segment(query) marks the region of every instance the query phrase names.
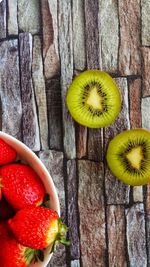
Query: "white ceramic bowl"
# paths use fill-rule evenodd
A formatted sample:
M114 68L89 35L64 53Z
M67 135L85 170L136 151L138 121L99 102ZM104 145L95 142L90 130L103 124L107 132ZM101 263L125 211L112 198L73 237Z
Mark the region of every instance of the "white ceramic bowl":
M0 138L2 139L15 149L20 158L24 160L28 164L32 167L42 180L45 187L46 191L50 196L50 208L54 209L60 216L60 206L58 197L57 192L52 179L49 173L43 164L37 156L24 144L15 138L5 133L0 131ZM28 266L30 267L46 267L51 258L52 254L47 253L50 250L46 249L44 253L45 254L44 261L42 262L32 263Z

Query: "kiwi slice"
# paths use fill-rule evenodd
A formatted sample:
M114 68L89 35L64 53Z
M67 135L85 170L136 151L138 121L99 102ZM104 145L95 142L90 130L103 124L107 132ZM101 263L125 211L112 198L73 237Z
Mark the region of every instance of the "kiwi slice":
M110 142L108 146L106 157L107 159L108 165L113 174L120 180L129 185L142 185L147 184L150 180L150 131L143 129L134 129L130 130L124 131L113 138Z
M67 95L67 100L66 98L68 108L72 116L79 124L92 128L100 128L112 124L115 120L121 108L121 96L118 88L115 82L111 77L111 76L104 72L97 70L89 70L84 72L83 72L76 77L73 81L68 90Z

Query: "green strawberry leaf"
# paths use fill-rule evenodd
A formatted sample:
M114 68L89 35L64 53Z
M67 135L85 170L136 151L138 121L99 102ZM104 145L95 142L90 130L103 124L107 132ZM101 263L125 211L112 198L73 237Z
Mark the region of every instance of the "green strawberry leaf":
M59 228L58 233L54 242L50 251L50 253L53 253L56 249L57 245L60 243L66 246L68 246L72 243L70 241L66 239L66 235L68 230L69 229L67 225L63 223L61 218L59 218L58 221L58 226Z

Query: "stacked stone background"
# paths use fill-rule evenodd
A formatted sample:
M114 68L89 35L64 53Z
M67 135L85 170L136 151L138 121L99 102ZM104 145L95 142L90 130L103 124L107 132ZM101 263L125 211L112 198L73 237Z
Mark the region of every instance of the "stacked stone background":
M144 267L150 266L150 186L138 187L129 187L116 180L109 171L105 158L105 153L110 139L122 130L139 127L150 129L150 51L150 1L146 0L49 0L1 0L0 5L0 129L21 140L37 154L47 167L57 188L61 204L62 217L70 226L69 237L72 243L66 250L60 246L50 262L49 267ZM122 94L122 110L116 122L111 126L104 129L88 129L79 125L72 120L66 107L65 100L67 89L74 76L86 69L94 69L96 68L109 72L115 79Z

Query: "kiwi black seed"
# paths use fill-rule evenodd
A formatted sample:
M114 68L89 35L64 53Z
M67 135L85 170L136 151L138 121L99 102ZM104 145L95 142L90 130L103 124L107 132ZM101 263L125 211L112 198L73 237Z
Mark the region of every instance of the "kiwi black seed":
M120 92L115 82L110 75L104 72L97 70L89 70L84 72L83 72L74 79L68 90L67 95L67 100L66 98L68 108L72 117L80 124L92 128L99 128L104 127L113 123L118 115L120 111L121 107L121 97Z
M113 174L120 180L129 185L142 185L147 184L150 180L150 131L143 129L134 129L130 130L124 131L113 138L109 143L106 156L108 165Z

